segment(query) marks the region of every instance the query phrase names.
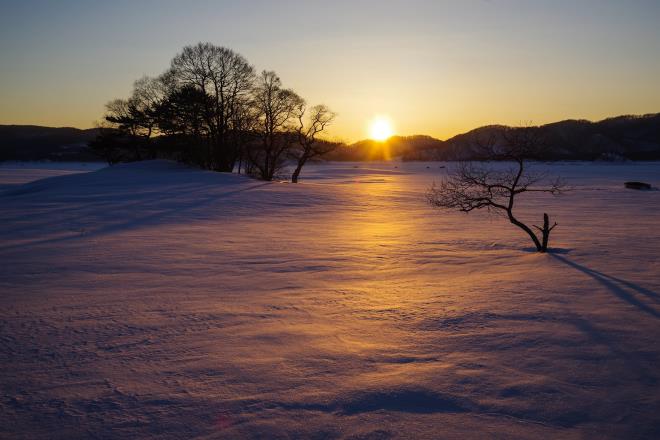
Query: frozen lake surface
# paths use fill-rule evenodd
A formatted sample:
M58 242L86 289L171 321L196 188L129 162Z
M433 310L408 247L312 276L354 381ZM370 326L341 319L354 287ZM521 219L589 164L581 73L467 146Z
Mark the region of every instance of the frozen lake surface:
M433 210L426 202L425 191L446 172L442 163L348 163L308 166L299 184L258 182L241 176L199 171L158 160L99 169L100 164L44 166L9 164L0 165L0 438L314 438L319 439L468 438L660 438L660 191L624 190L623 181L639 179L660 187L660 163L537 165L563 177L575 190L560 197L543 196L520 200L520 217L538 224L544 211L559 223L551 239L552 254L531 253L529 239L503 218Z

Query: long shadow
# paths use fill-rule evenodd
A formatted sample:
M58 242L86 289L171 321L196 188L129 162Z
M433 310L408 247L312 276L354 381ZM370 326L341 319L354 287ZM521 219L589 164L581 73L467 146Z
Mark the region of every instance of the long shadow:
M660 313L654 308L636 298L634 292L644 295L656 302L660 299L660 295L655 292L637 285L631 282L607 275L595 270L588 268L559 255L553 254L549 254L554 258L571 267L589 276L597 281L604 286L614 294L621 299L636 307L640 310L656 318L660 318Z
M656 386L658 382L657 375L654 368L657 362L653 353L631 349L626 349L627 344L623 344L617 343L617 338L605 331L600 330L592 323L588 320L579 316L572 316L567 318L566 322L572 325L590 339L592 343L606 346L613 357L625 363L626 367L624 374L630 377L630 380L644 383L647 386Z
M190 203L177 205L168 209L163 209L158 212L115 224L109 225L92 232L87 235L90 237L104 235L123 230L130 229L149 224L157 223L162 221L173 214L177 214L194 209L199 209L203 207L214 203L223 199L229 198L240 193L257 189L271 184L271 182L264 182L246 187L217 194L213 194L202 199L197 199Z
M636 291L641 294L645 295L655 302L660 304L660 295L655 292L637 285L625 280L607 275L601 273L602 276L611 280L618 283L622 284L627 287Z
M63 237L33 240L0 247L0 251L9 251L34 246L46 245L78 239L83 235L87 238L105 235L120 231L139 227L164 221L167 217L194 209L198 209L243 192L254 190L271 184L271 182L265 182L220 193L215 193L202 199L196 199L188 203L182 203L166 208L160 208L157 212L124 221L120 221L80 235L68 235ZM158 206L159 201L172 199L172 194L168 195L145 199L139 199L128 205L112 206L115 201L96 203L90 211L92 212L96 209L101 211L113 208L129 209L141 206ZM201 190L212 185L201 185L196 188L192 185L189 189Z

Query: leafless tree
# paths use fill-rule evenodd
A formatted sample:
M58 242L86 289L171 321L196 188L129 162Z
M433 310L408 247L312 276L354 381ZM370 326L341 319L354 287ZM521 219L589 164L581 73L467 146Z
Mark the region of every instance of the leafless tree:
M258 133L259 114L257 109L254 105L255 102L252 96L246 96L237 102L236 109L232 116L233 122L233 129L231 135L231 139L234 149L237 153L237 161L236 171L240 174L242 172L249 175L253 174L253 167L248 157L248 150L256 138L255 134Z
M336 149L339 144L331 142L317 142L317 136L336 118L336 113L332 112L327 106L321 104L313 107L307 111L306 103L301 101L295 111L299 124L297 128L297 136L299 145L299 149L291 153L297 161L296 167L292 175L292 183L297 183L301 171L306 162L310 159L327 154Z
M466 213L474 210L485 209L489 212L504 214L512 224L523 230L532 240L538 252L547 252L550 232L556 227L557 223L550 224L548 213L543 213L543 226L532 226L540 231L540 238L532 228L521 221L514 214L514 204L517 196L524 193L541 192L557 195L567 190L560 178L550 179L542 173L530 172L527 161L539 158L545 147L538 127L502 127L485 138L474 139L475 144L485 162L460 162L445 180L431 188L428 194L428 199L431 205L438 207L458 210ZM493 161L505 161L494 165Z
M165 75L169 82L180 86L192 86L211 97L205 104L206 108L204 114L209 132L209 168L219 171L232 171L239 154L230 138L241 105L252 90L254 78L254 70L244 57L227 48L221 47L208 43L199 43L194 46L187 46L172 60L170 71Z
M257 144L247 150L249 160L258 171L260 179L270 181L282 167L286 154L291 148L295 140L295 112L303 100L293 90L283 88L280 78L273 71L263 71L259 77L254 92L254 107L257 113L257 130L260 140Z

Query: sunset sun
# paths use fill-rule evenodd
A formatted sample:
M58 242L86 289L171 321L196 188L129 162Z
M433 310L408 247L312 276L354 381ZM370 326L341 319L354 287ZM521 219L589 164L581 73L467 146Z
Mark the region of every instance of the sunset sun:
M393 130L391 122L388 118L380 116L375 118L370 122L369 129L369 134L370 138L379 141L383 141L387 139L393 135Z

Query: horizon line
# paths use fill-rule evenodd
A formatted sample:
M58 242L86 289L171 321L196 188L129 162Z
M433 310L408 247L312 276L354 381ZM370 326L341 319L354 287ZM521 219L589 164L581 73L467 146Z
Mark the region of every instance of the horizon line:
M497 123L492 123L477 126L466 131L456 133L444 139L428 134L419 133L409 134L402 134L396 133L384 140L380 141L372 138L366 137L350 141L343 140L339 135L333 139L330 138L321 140L341 143L349 145L367 141L382 142L386 142L395 137L428 137L440 141L445 142L457 136L468 133L481 128L502 126L507 127L521 127L525 124L513 125ZM660 115L660 111L648 113L630 113L620 114L599 119L577 118L569 118L538 124L528 124L532 127L539 127L564 122L573 121L593 123L597 123L612 119L627 117L635 117L639 118L650 117ZM34 124L0 123L0 127L2 126L6 127L10 126L17 127L35 127L57 129L72 129L84 131L96 129L99 127L78 127L69 125L59 126L54 126Z

